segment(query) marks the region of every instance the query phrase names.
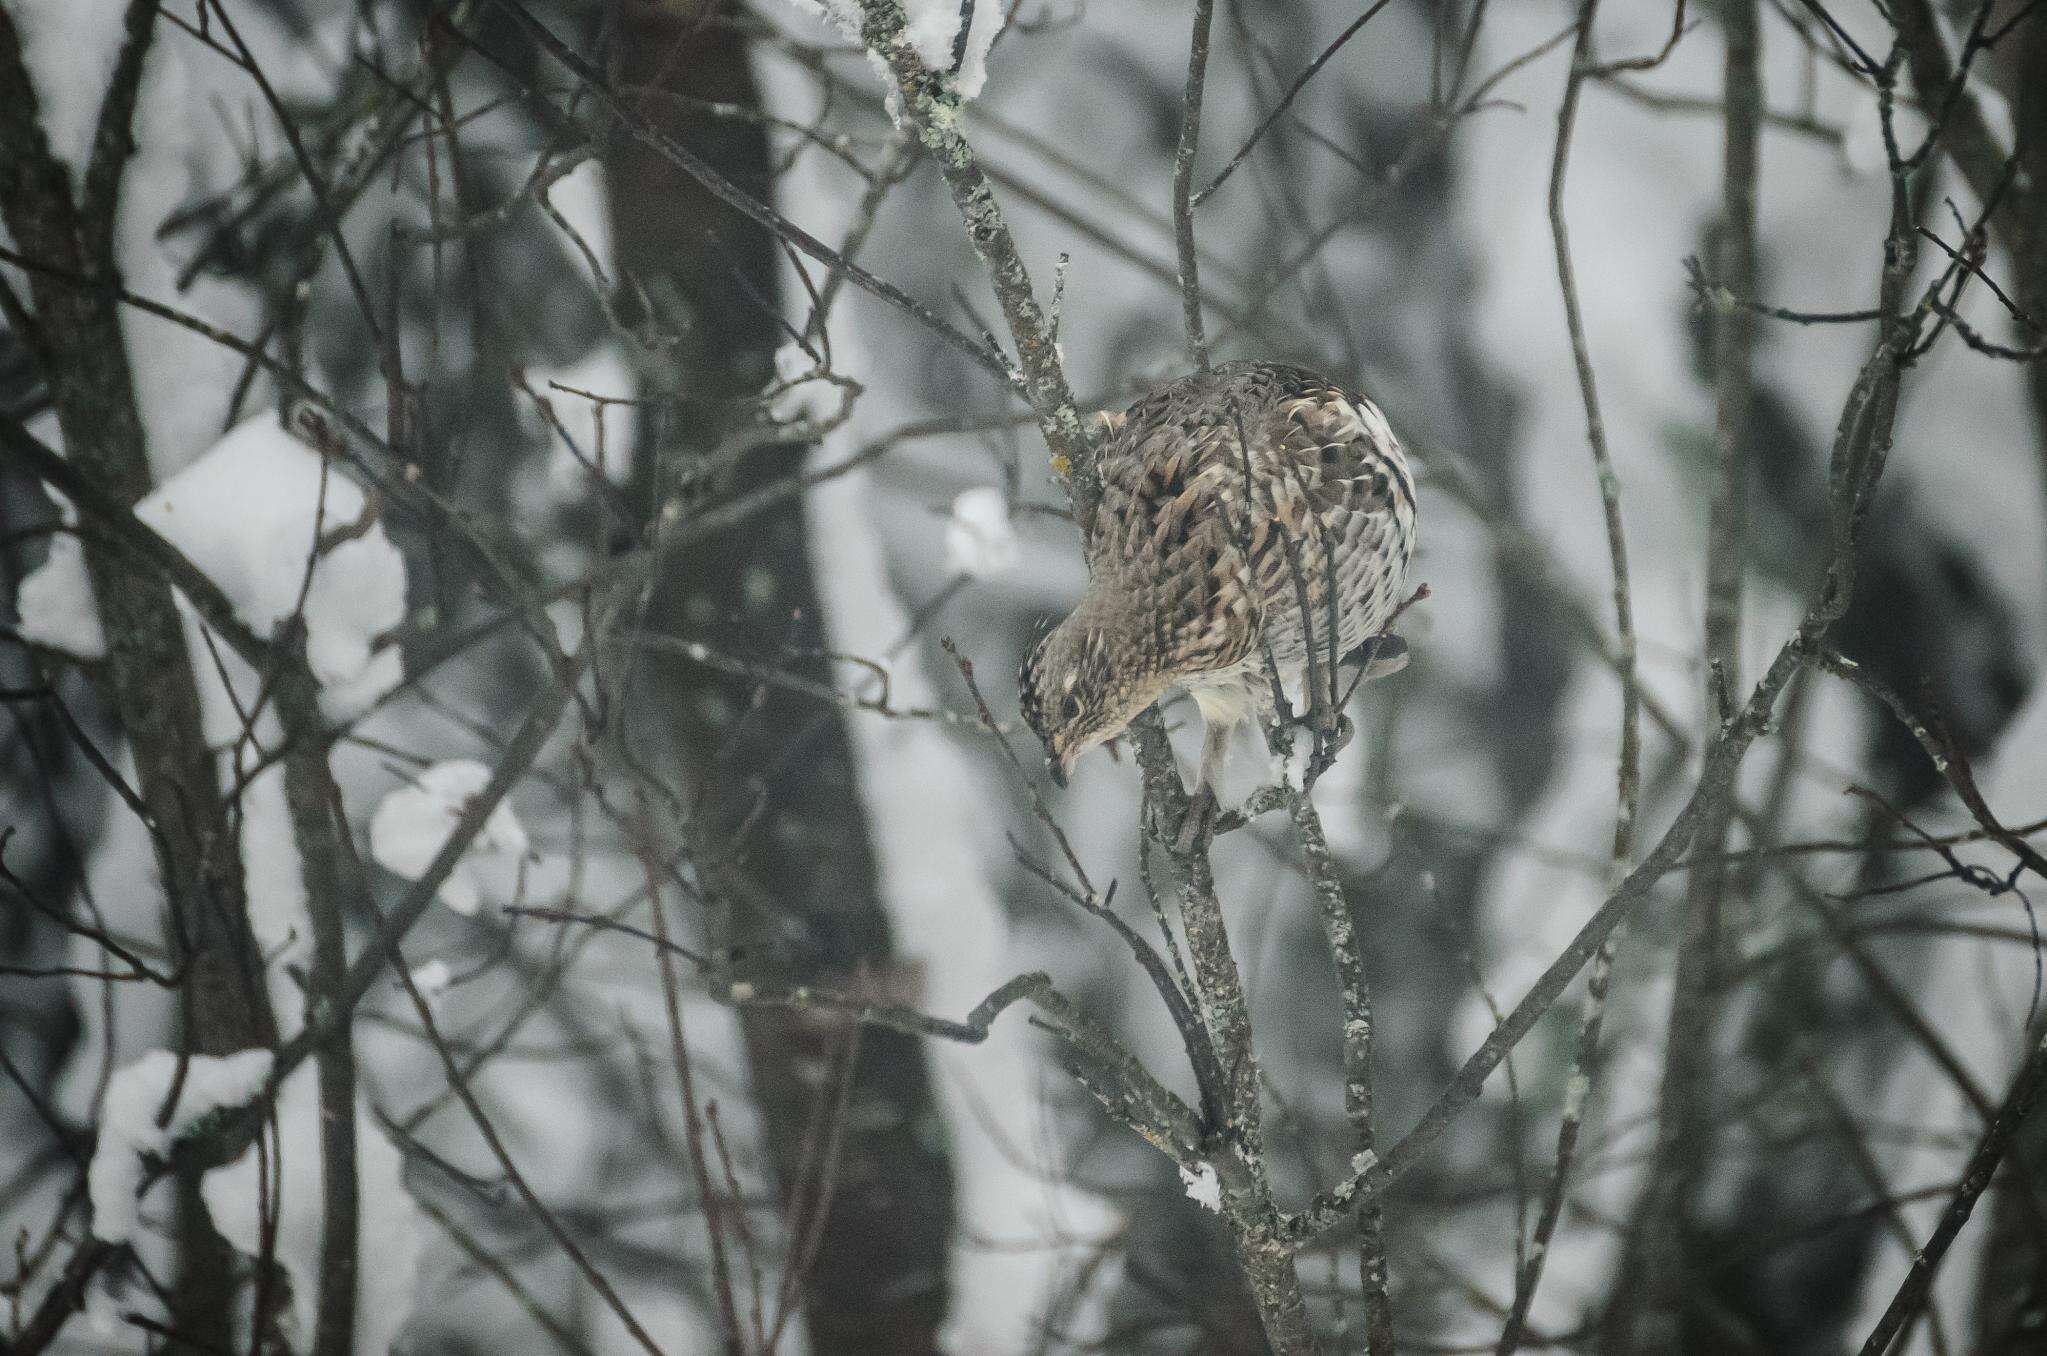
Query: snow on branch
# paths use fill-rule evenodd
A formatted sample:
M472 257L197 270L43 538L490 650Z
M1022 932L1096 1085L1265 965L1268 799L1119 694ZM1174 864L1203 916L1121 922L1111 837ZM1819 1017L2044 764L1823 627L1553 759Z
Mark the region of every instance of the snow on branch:
M316 1067L309 1061L284 1080L277 1097L275 1162L265 1163L253 1145L232 1163L205 1174L200 1191L215 1229L237 1250L251 1257L265 1255L265 1209L276 1227L268 1249L291 1277L292 1307L302 1351L309 1349L316 1325L316 1302L320 1289L324 1215L319 1092ZM412 1313L423 1241L422 1214L402 1181L402 1154L359 1102L355 1112L359 1196L357 1298L353 1349L356 1356L385 1356ZM274 1171L267 1195L262 1177Z
M950 73L954 89L962 100L977 98L986 81L988 54L1006 19L1005 6L990 0L901 0L904 36L928 71ZM856 42L862 41L862 7L858 0L790 0L795 7L827 20Z
M112 1074L103 1103L96 1148L88 1170L88 1191L93 1210L92 1234L104 1242L125 1243L133 1239L139 1220L140 1193L147 1175L146 1158L165 1158L175 1143L212 1112L245 1105L260 1092L272 1066L272 1051L257 1048L222 1057L192 1056L182 1062L174 1052L154 1048ZM163 1109L175 1085L178 1097L166 1116Z
M18 633L25 642L88 659L103 658L106 652L106 638L91 594L81 539L71 531L61 531L52 536L46 563L24 578L17 593Z
M269 411L246 420L191 465L137 503L135 516L166 539L222 590L244 622L266 639L294 615L304 618L307 662L322 688L322 710L333 720L349 720L390 691L403 678L399 651L386 639L405 616L406 572L403 557L388 539L365 492ZM90 660L105 657L105 640L91 607L83 557L72 537L57 537L49 557L20 587L21 632L26 639Z
M423 876L463 819L471 800L490 782L490 769L475 761L458 759L435 764L421 773L413 783L391 790L380 802L370 822L370 853L381 866L410 881ZM438 899L459 914L472 915L479 905L480 886L477 870L494 860L516 861L528 852L529 838L509 803L495 806L469 849L439 889Z

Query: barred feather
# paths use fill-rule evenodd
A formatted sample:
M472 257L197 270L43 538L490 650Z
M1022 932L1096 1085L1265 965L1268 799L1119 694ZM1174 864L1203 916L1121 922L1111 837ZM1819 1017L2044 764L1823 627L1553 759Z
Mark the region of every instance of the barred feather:
M1318 670L1380 631L1396 606L1416 540L1417 506L1413 478L1404 453L1377 407L1304 369L1262 362L1237 362L1169 383L1104 421L1099 467L1103 488L1088 548L1092 579L1084 601L1034 652L1024 671L1025 714L1062 760L1115 733L1166 687L1181 686L1196 695L1208 717L1242 718L1263 701L1267 648L1282 677L1293 682L1312 658Z

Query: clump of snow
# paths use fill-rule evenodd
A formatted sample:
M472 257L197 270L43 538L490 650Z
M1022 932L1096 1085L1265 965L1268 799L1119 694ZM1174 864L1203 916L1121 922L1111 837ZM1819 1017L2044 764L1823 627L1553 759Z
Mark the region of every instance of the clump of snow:
M421 878L453 834L472 800L490 780L490 769L472 760L451 760L428 767L413 783L387 792L371 818L370 849L376 862L409 881ZM474 868L492 857L517 859L529 850L529 838L508 802L500 802L439 890L437 898L459 914L474 915L479 903L479 884Z
M1187 1197L1212 1212L1221 1213L1220 1184L1214 1167L1207 1163L1201 1163L1196 1171L1182 1166L1179 1171Z
M102 1270L88 1286L81 1307L88 1332L111 1347L125 1329L124 1315L120 1298L113 1289L114 1282Z
M222 1057L193 1056L186 1060L178 1099L165 1123L158 1125L158 1117L174 1083L178 1083L180 1056L167 1050L155 1048L114 1073L109 1081L101 1113L95 1152L88 1169L88 1189L93 1211L93 1236L112 1244L131 1241L139 1221L139 1195L145 1176L144 1155L162 1158L182 1135L214 1111L246 1104L261 1090L272 1066L272 1052L260 1048Z
M778 423L822 423L834 417L836 405L845 398L834 394L846 390L826 379L822 366L800 346L792 342L782 346L775 354L775 377L764 392L770 418Z
M452 971L445 960L435 959L411 970L410 976L414 984L424 997L432 998L444 993L452 981Z
M375 521L364 524L368 503L361 489L286 427L272 410L243 421L194 464L171 478L138 505L136 514L170 540L229 596L241 618L260 634L270 635L303 604L308 665L322 686L322 707L334 719L349 719L375 702L403 678L398 649L377 643L403 621L407 572L402 557ZM314 556L322 537L343 531L351 534Z
M1021 549L1003 492L995 487L972 487L955 497L945 531L945 552L949 571L977 578L990 578L1012 569L1021 557Z
M955 83L961 98L976 98L985 83L987 55L1003 23L1006 7L996 3L976 4L963 41L959 28L965 5L958 0L905 0L906 35L927 67L934 70L955 72Z
M405 561L376 521L366 521L367 500L361 489L269 412L246 419L203 456L143 498L134 511L222 590L249 628L267 637L303 606L308 664L320 685L323 711L344 722L365 710L403 679L397 647L380 643L404 618L406 583ZM83 556L74 548L56 552L23 584L24 608L33 607L38 637L55 627L86 650L59 645L84 658L105 653L86 644L100 628L97 618L75 615L91 608ZM317 543L331 536L341 538L316 554Z
M975 99L985 86L988 54L1005 21L1007 7L991 0L973 5L973 15L962 43L959 25L966 5L962 0L901 0L905 19L904 34L924 65L932 71L953 74L955 89L962 99ZM790 0L798 9L826 19L856 43L862 41L862 17L860 0ZM886 81L889 73L877 56L876 63ZM891 112L896 105L892 94Z
M9 4L7 17L18 26L24 64L36 89L39 118L53 155L69 169L75 182L81 182L91 157L99 94L108 88L123 42L122 6L108 5Z
M102 659L106 652L106 639L91 592L81 541L69 531L53 534L47 560L23 580L17 593L18 631L23 640L86 660Z
M276 1101L276 1141L271 1164L261 1164L253 1146L234 1162L205 1174L200 1190L215 1229L236 1249L253 1257L263 1251L262 1172L267 1169L277 1173L267 1201L275 1224L274 1255L289 1273L298 1335L308 1340L315 1329L324 1212L318 1084L310 1060L284 1080ZM412 1313L423 1234L421 1212L403 1186L403 1156L359 1103L355 1112L359 1198L357 1297L354 1352L359 1356L385 1356Z

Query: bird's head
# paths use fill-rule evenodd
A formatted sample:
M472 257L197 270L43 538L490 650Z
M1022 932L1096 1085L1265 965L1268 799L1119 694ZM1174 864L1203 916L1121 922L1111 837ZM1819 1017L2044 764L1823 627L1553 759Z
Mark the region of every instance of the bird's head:
M1052 778L1063 786L1075 762L1084 752L1116 736L1169 685L1140 645L1127 638L1130 628L1119 626L1115 617L1085 604L1044 636L1026 655L1018 678L1022 715L1046 747Z

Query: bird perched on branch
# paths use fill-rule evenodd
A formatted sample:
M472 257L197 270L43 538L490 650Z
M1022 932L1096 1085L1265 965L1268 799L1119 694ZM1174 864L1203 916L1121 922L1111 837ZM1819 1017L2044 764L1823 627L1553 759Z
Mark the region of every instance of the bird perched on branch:
M1308 370L1247 360L1183 377L1141 398L1122 414L1105 414L1097 457L1102 490L1086 549L1091 578L1083 599L1027 656L1020 675L1022 714L1046 745L1054 778L1062 783L1083 752L1118 735L1140 712L1175 686L1189 693L1207 728L1195 790L1212 792L1232 729L1273 710L1272 676L1305 690L1300 703L1332 734L1341 718L1340 661L1354 659L1367 679L1395 671L1407 661L1405 641L1381 633L1402 606L1401 589L1416 540L1417 500L1408 462L1379 409Z

